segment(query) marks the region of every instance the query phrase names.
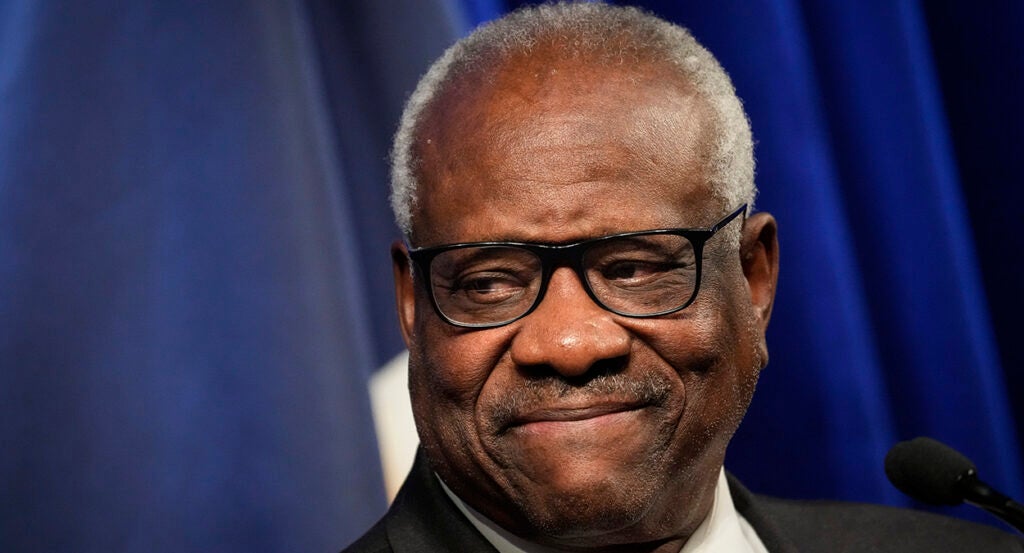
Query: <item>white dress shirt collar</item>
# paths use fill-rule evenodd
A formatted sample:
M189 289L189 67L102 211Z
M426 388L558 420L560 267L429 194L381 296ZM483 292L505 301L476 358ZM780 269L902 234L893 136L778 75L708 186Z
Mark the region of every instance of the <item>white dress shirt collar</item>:
M735 509L723 468L720 473L715 491L715 497L709 514L682 548L679 553L767 553L767 550L751 526ZM472 525L501 553L558 553L558 550L531 543L513 535L467 505L460 499L441 481L442 488Z

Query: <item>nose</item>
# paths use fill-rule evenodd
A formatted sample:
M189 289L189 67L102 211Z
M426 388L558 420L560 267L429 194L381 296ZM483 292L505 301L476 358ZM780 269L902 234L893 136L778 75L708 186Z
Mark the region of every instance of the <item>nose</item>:
M597 305L589 296L574 271L566 267L559 267L552 275L544 298L533 312L521 320L519 328L510 346L511 359L517 366L529 369L546 368L569 378L582 376L595 366L607 361L625 358L630 350L631 334L614 320L616 316Z

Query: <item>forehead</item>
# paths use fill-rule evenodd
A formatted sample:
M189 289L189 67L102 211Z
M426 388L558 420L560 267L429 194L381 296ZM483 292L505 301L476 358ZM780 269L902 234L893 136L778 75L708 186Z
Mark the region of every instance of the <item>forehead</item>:
M414 241L419 245L496 239L567 241L616 232L675 226L703 226L718 211L704 169L710 135L703 101L669 69L652 65L611 68L541 55L511 61L491 72L465 75L444 93L427 114L417 134L420 186L418 205L414 217Z

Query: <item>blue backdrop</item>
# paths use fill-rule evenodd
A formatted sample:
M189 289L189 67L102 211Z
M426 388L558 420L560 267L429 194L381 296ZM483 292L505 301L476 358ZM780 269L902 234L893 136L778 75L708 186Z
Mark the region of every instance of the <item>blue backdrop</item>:
M397 235L386 204L386 150L405 96L430 61L467 29L512 7L515 2L451 0L207 2L8 0L0 2L0 441L0 549L16 551L333 551L357 537L385 508L365 386L368 375L401 347L393 316L387 246ZM984 478L1019 497L1024 494L1019 428L1024 428L1024 354L1016 340L1022 258L1024 87L1024 7L1017 2L971 9L966 1L837 3L788 0L641 2L656 13L690 27L730 71L749 112L757 142L759 207L778 216L783 268L769 339L771 362L726 463L753 489L767 493L905 503L885 482L880 462L892 442L924 433L948 441L975 459Z

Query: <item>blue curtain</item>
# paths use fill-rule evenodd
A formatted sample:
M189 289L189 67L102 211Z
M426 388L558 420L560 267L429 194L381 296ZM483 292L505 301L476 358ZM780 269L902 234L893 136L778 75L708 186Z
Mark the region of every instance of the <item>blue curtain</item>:
M202 2L10 0L0 5L0 422L0 549L20 551L336 550L359 535L385 508L365 387L370 372L401 347L393 317L387 244L397 237L386 203L386 152L403 100L427 65L452 39L516 6L499 0ZM1014 318L1024 310L1017 288L1024 249L1018 229L1024 181L1018 160L1024 139L1024 44L1015 36L1024 23L1024 7L1012 3L973 9L965 1L856 3L720 0L640 4L688 27L723 61L749 111L757 140L759 207L779 217L783 268L769 339L771 362L726 464L755 490L775 494L905 503L884 480L880 462L892 442L924 433L952 443L977 461L983 477L1020 498L1024 493L1019 430L1024 424L1024 353L1016 345Z
M885 481L881 468L884 453L897 440L928 434L954 445L976 461L983 477L1020 497L1024 475L1018 429L1024 421L1024 393L1013 319L1024 306L1016 289L1024 243L1017 229L1023 172L1018 163L1024 117L1019 101L1024 83L1024 48L1015 36L1024 19L1021 5L1007 3L979 11L963 2L821 2L728 0L680 5L674 2L642 2L648 9L691 28L730 72L750 114L757 142L759 207L778 216L782 249L780 286L768 339L771 360L749 414L730 451L726 464L756 490L797 497L827 497L906 504ZM984 517L963 509L954 513L985 521Z
M1004 1L980 10L962 1L917 2L833 2L785 0L722 0L681 3L649 0L632 3L689 28L718 57L731 76L752 120L758 164L759 208L777 215L782 248L780 285L768 339L771 359L750 411L731 447L726 465L757 491L795 497L825 497L910 505L891 487L881 471L884 454L895 441L928 434L961 449L979 465L982 476L1019 498L1024 487L1024 467L1018 429L1024 427L1024 356L1017 344L1016 318L1024 309L1017 284L1022 273L1024 241L1019 232L1024 171L1018 161L1024 141L1024 47L1017 35L1024 22L1024 5ZM525 2L467 1L469 14L514 8ZM948 511L975 520L989 520L964 508Z
M384 147L405 94L426 62L454 37L453 12L433 3L410 1L389 12L379 3L203 2L15 0L0 4L0 440L0 549L7 551L334 551L366 529L386 506L366 392L367 376L398 343L391 317L387 242L396 234L384 203L369 205L373 190L384 198Z

